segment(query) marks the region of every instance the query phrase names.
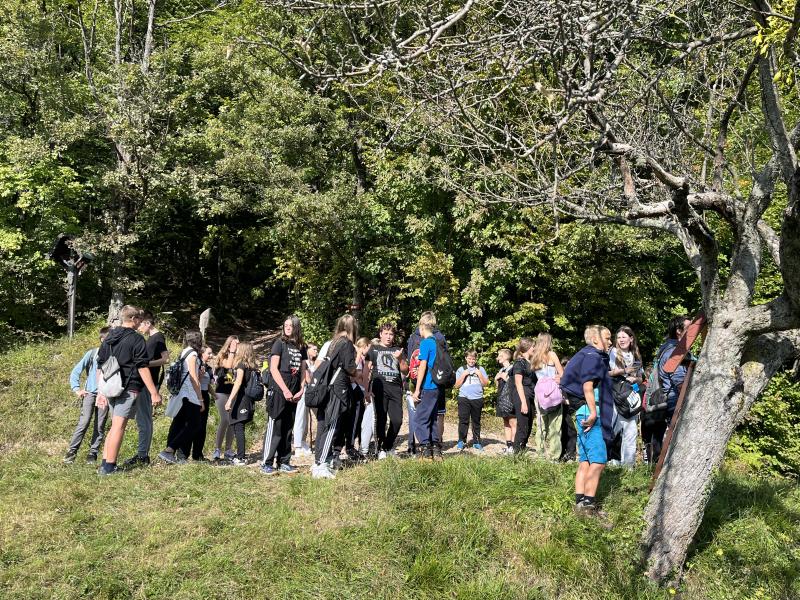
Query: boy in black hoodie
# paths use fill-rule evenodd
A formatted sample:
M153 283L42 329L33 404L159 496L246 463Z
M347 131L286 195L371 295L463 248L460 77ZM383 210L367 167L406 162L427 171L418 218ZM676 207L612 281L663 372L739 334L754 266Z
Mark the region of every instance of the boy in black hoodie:
M112 417L112 424L105 443L103 460L97 474L101 476L125 471L116 465L117 458L122 442L128 419L136 417L138 394L145 388L149 391L153 406L161 404L161 398L155 386L148 366L150 362L147 352L144 338L135 331L141 321L141 311L138 307L127 305L120 312L121 325L110 332L101 345L97 355L98 388L101 380L103 364L112 356L116 358L119 364L124 393L114 398L107 398L98 392L96 404L98 408L109 407Z

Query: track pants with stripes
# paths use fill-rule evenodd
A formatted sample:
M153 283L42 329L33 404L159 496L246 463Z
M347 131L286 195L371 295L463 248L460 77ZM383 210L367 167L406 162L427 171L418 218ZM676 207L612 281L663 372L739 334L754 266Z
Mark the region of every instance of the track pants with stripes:
M263 455L262 465L267 464L272 465L276 457L279 464L289 464L292 454L292 449L291 440L294 426L295 414L297 406L296 402L286 402L284 408L275 419L269 416L267 429L264 436Z

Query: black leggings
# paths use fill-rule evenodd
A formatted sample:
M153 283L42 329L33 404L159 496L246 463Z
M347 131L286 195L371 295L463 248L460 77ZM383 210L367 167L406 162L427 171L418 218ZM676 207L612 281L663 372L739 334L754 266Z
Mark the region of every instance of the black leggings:
M577 432L574 419L574 413L569 407L569 405L563 405L563 417L561 433L562 451L561 456L561 460L576 460L577 450Z
M528 414L523 414L521 408L521 401L517 393L512 389L511 397L517 419L517 427L513 445L515 453L526 448L532 430L532 426L535 419L536 411L535 407L531 399L527 399L527 404Z
M190 456L195 460L200 460L203 456L203 448L205 443L208 418L209 414L210 396L208 390L201 390L203 400L205 407L202 413L200 413L200 426L194 437L183 446L182 451L186 457Z
M233 429L236 441L237 451L237 458L244 461L246 457L245 432L246 422L238 422L233 424Z
M465 397L458 397L458 408L459 422L458 431L459 441L466 443L470 420L471 418L473 441L474 444L482 444L481 439L481 415L484 402L483 398L475 399L469 399Z

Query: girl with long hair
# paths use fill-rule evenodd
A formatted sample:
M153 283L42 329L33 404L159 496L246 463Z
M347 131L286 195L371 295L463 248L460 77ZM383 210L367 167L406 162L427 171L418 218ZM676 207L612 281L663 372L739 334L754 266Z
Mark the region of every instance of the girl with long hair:
M234 459L235 454L232 450L234 435L233 428L230 422L230 414L225 408L234 384L235 378L236 354L239 344L238 336L229 336L226 340L216 357L212 366L213 372L213 381L215 388L215 402L219 417L219 422L216 433L215 449L212 458L218 460L223 457L228 460ZM224 455L220 455L223 442L225 443Z
M199 354L201 350L203 340L200 330L190 330L185 333L184 348L179 359L181 363L181 387L176 396L181 403L181 407L177 415L173 418L169 431L166 449L157 455L167 463L186 462L186 457L181 456L175 457L175 450L180 449L192 441L200 426L201 420L201 414L206 408L202 399L199 379L200 365Z
M522 337L517 344L514 355L514 363L511 371L513 382L510 395L517 417L517 427L513 445L515 454L524 452L527 448L527 444L531 433L533 420L535 395L534 390L537 380L536 375L531 367L531 358L535 348L535 341L529 337Z
M201 420L200 427L192 440L185 445L182 451L186 457L192 456L192 461L207 462L207 460L203 455L203 450L206 438L208 417L210 410L210 403L213 396L216 400L216 395L212 385L211 369L209 363L213 354L211 347L207 345L203 345L201 349L200 362L200 372L199 379L202 398L205 408L201 413Z
M291 437L293 431L298 401L303 397L306 381L306 363L307 355L302 333L301 323L297 316L291 315L284 320L281 336L273 344L269 361L270 382L267 397L267 411L269 418L267 429L265 433L261 469L261 474L272 475L281 472L290 474L297 473L298 469L290 464L292 452ZM279 464L277 468L272 464L276 458Z
M230 412L230 421L233 427L237 448L237 452L232 462L236 466L245 466L246 460L245 425L253 419L255 407L251 399L245 395L245 388L252 372L259 369L252 344L248 342L239 344L236 355L237 364L235 369L234 384L224 408Z
M563 402L554 408L543 409L537 397L536 409L537 415L537 431L536 438L537 452L541 458L545 458L549 449L550 460L555 461L559 460L561 455L561 428L563 420ZM564 371L559 358L552 349L552 336L548 333L539 333L531 360L531 365L539 381L549 378L553 380L557 386L560 381Z
M343 315L337 322L333 336L323 360L330 360L331 384L330 393L326 402L318 407L317 414L318 428L314 467L312 469L312 476L316 478L334 478L328 459L337 430L337 423L342 414L348 409L351 398L350 389L350 377L357 375L355 346L357 326L353 315ZM321 360L314 366L319 367Z
M312 436L311 424L312 418L312 409L305 407L305 401L306 388L304 388L303 395L298 403L295 417L293 435L293 444L295 457L303 457L312 455L310 448ZM307 359L305 360L306 372L305 378L306 386L311 382L311 376L314 370L314 363L318 355L318 347L316 343L311 342L306 344L306 349ZM306 437L308 437L308 443L306 443Z
M609 361L611 368L608 373L612 378L623 377L633 384L643 384L643 375L642 360L635 334L630 327L623 325L617 330L614 348L609 352ZM616 420L614 427L614 437L622 431L622 441L620 453L620 465L627 467L633 467L635 462L638 438L638 414L631 417L625 417L618 413L615 406Z
M494 379L497 386L497 396L499 399L505 386L509 385L509 379L513 366L511 362L512 356L511 350L505 348L498 350L497 361L502 366ZM503 418L506 443L507 446L498 451L498 454L504 455L513 453L513 441L516 433L517 421L515 413L512 412L508 413L504 412L498 407L497 412L497 416Z

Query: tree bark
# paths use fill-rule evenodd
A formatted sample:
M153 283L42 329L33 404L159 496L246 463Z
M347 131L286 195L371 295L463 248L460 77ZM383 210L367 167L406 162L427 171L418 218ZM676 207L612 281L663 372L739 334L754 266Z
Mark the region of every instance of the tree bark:
M763 334L750 341L752 324L741 318L741 311L718 314L711 325L686 395L664 463L662 473L657 482L644 515L648 527L640 541L649 579L659 583L680 575L688 547L700 524L730 437L755 400L781 365L794 354L798 338L797 330Z

